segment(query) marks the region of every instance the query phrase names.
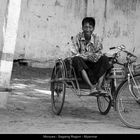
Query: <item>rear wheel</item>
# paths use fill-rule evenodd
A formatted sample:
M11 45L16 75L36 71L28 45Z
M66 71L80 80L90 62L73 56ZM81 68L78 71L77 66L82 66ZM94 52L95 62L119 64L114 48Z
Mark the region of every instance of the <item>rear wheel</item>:
M97 100L98 108L100 112L102 115L106 115L110 110L111 106L111 99L110 95L104 94L102 96L102 94L98 96L97 95Z
M112 89L111 84L111 80L104 79L103 81L102 88L108 93L102 93L98 95L100 96L97 96L97 100L98 108L100 112L102 115L106 115L110 110L112 104L111 95Z
M53 70L51 80L51 95L52 111L57 115L59 115L61 113L64 103L65 98L66 86L63 79L65 78L65 71L64 66L62 61L60 61L56 63L56 65Z
M132 84L129 84L127 80L122 83L118 88L116 101L116 105L117 111L119 115L119 117L122 123L129 127L138 129L139 127L140 129L140 104L138 100L140 96L139 92L140 88L140 75L136 75L133 80L133 78L130 79L130 83Z

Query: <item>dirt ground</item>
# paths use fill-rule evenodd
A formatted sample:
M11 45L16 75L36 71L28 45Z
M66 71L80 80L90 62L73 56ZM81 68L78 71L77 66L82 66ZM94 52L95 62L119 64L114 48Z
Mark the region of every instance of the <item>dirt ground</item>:
M67 90L65 103L61 115L59 116L54 115L51 109L51 104L49 86L49 82L51 73L51 69L47 69L33 68L26 66L20 66L15 64L13 68L12 76L11 81L12 92L9 93L8 101L7 105L7 109L0 109L0 134L139 134L140 130L128 128L122 124L118 118L116 111L112 108L108 114L104 116L100 114L97 106L96 97L83 97L79 98L69 90Z

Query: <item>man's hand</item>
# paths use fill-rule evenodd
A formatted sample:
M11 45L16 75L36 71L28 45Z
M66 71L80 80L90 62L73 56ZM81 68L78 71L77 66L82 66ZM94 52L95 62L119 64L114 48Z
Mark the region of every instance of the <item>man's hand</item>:
M88 56L85 54L77 54L76 56L82 57L84 60L88 60L87 59Z
M88 60L92 62L96 62L97 60L98 59L96 54L91 54L93 55L88 55Z

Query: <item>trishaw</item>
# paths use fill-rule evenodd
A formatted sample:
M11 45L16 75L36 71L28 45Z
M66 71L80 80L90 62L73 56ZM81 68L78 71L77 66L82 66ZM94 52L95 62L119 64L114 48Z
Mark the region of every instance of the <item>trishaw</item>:
M138 66L133 64L136 62L137 57L132 53L127 51L125 46L121 45L116 47L111 47L110 50L116 49L114 50L116 50L111 56L107 56L109 57L110 63L112 65L111 69L108 70L105 76L102 84L102 88L107 92L105 93L97 93L99 92L92 94L84 94L85 90L88 91L89 87L88 86L83 80L81 77L77 77L76 72L72 64L72 60L71 57L56 60L55 65L52 72L51 81L51 96L52 110L57 116L61 113L64 103L65 99L66 89L69 88L78 96L81 97L89 96L96 97L97 99L98 108L101 114L105 115L109 112L111 107L113 107L115 111L119 114L119 117L122 122L129 127L136 128L140 128L140 74L135 72L137 71ZM120 55L120 51L126 53L126 62L122 63L119 62L118 59ZM120 81L119 86L117 86L117 85L119 81ZM116 65L120 66L121 67L116 67Z

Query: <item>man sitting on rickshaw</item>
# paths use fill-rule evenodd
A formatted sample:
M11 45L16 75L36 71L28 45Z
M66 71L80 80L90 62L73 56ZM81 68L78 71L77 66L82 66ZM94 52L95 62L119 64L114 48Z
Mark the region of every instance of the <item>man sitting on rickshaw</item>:
M106 72L110 67L109 61L107 56L103 55L102 51L103 47L103 46L100 39L97 35L93 33L95 26L95 19L92 17L85 17L82 21L82 32L78 33L76 36L71 38L72 42L71 48L72 58L72 64L75 69L76 73L81 75L85 82L89 85L90 89L90 93L97 93L97 92L101 93L105 93L107 92L103 90L101 86L103 81L104 76ZM96 87L95 85L96 82Z

